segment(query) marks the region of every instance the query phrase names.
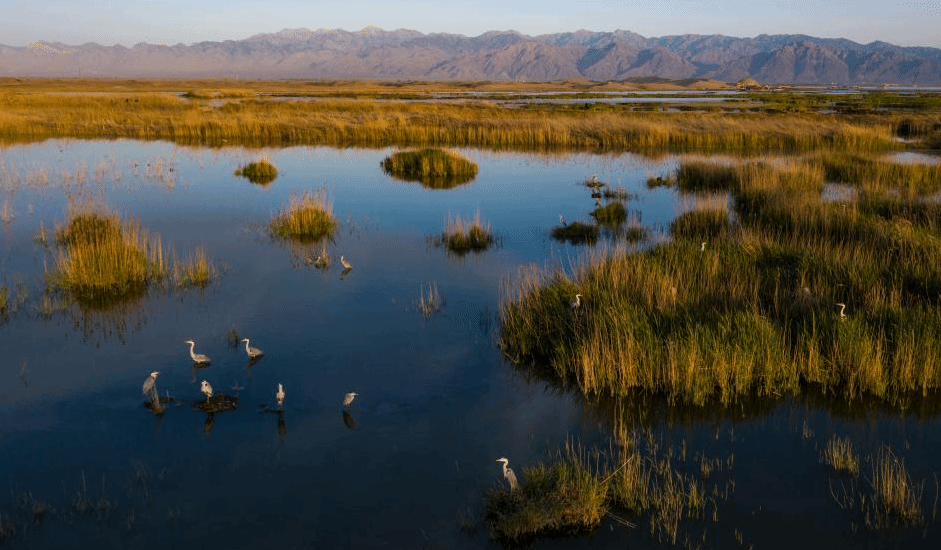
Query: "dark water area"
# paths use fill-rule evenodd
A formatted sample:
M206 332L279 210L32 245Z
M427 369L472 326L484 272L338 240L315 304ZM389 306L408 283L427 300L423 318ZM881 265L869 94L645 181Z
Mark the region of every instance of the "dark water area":
M931 403L902 412L868 404L843 405L805 397L689 412L649 397L626 404L593 403L508 363L497 348L501 286L525 265L573 267L581 256L624 245L609 234L590 247L557 242L549 236L559 216L588 223L596 203L583 183L591 175L627 191L628 217L651 231L653 245L691 201L666 188L646 189L646 178L671 173L678 158L582 154L542 155L458 150L480 167L474 181L447 190L396 181L382 172L379 162L394 151L298 147L266 150L189 148L131 141L51 141L0 149L0 285L27 289L25 300L0 320L0 545L35 548L80 547L494 548L484 515L486 493L502 483L497 457L507 456L518 473L570 440L607 449L615 423L623 422L663 449L675 449L675 467L700 477L703 456L724 464L704 479L727 490L701 521L686 524L677 546L774 548L809 547L935 548L940 540L933 505L937 498L939 416ZM134 216L179 256L203 246L221 274L207 289L149 289L146 295L104 310L85 307L45 294L44 273L55 265L54 227L64 222L68 201L95 198L123 216ZM864 460L884 446L903 459L913 482L922 484L925 521L913 527L869 530L858 508L841 508L832 494L853 483L864 494L872 467ZM294 194L324 187L340 228L326 245L334 265L321 271L306 264L321 248L271 239L266 225ZM607 518L594 534L533 542L535 548L672 547L651 534L649 517L628 517L636 529ZM471 218L477 211L499 237L498 247L459 258L432 244L450 215ZM820 460L822 451L833 434L851 438L861 458L858 481L835 473ZM279 169L278 179L263 187L233 175L233 170L264 155ZM239 401L237 409L210 414L199 409L201 380ZM140 384L155 369L158 394L172 398L161 416L146 407ZM444 304L428 317L417 308L421 290L435 282ZM197 369L189 358L187 338L213 362ZM264 350L264 358L251 362L233 334ZM287 394L281 411L274 398L279 382ZM349 390L360 394L346 410L340 401ZM49 235L48 247L34 239L42 226ZM354 267L345 274L338 263L342 253Z

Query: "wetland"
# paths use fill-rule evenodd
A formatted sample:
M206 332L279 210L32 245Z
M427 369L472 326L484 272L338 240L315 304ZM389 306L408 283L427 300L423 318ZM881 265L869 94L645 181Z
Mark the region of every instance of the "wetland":
M291 547L606 548L937 547L939 535L941 388L941 108L934 92L715 92L615 91L568 83L500 89L494 84L36 81L0 81L0 411L0 545L23 547L287 546ZM512 490L497 460L505 456L519 486ZM141 384L156 370L153 394L141 393ZM212 361L193 361L187 339ZM645 101L597 101L611 94Z

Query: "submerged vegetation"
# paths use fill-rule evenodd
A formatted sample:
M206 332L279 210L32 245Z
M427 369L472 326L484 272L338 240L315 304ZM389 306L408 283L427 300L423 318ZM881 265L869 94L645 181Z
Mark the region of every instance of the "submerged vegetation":
M338 225L332 214L332 205L326 200L326 190L322 189L318 191L306 191L300 195L292 194L287 208L279 213L270 223L272 234L279 238L296 240L303 242L312 242L319 241L332 235Z
M278 172L275 166L265 157L257 161L252 162L240 167L234 171L234 175L244 177L253 183L261 185L266 185L272 182L277 177Z
M680 165L675 185L691 192L729 192L733 200L705 200L706 210L695 208L678 217L672 225L674 240L644 253L595 254L570 274L559 270L528 269L506 289L501 311L503 351L521 364L547 364L557 378L576 384L586 395L625 395L637 389L664 394L676 401L703 404L714 399L726 404L751 395L774 398L810 387L850 399L871 395L902 407L912 395L925 396L941 387L941 205L933 197L941 188L941 166L897 166L889 161L868 159L849 172L841 155L817 153L782 163L743 160L732 165L696 162ZM821 200L825 181L832 180L858 188L860 198L851 204ZM576 316L568 304L580 293L585 304Z
M399 180L420 182L425 188L442 189L448 189L470 182L476 177L478 170L477 165L462 156L452 152L434 148L427 148L415 151L404 151L395 153L387 157L380 163L384 172Z

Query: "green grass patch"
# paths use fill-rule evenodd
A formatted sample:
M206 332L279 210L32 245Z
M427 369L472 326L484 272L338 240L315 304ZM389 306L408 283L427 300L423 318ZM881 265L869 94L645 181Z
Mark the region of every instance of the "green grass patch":
M174 262L173 271L173 278L177 286L181 288L190 287L204 288L214 281L217 277L217 272L212 262L204 248L198 248L192 254L188 255L181 260Z
M455 153L435 148L427 148L419 150L398 152L387 157L380 163L384 172L398 180L420 182L425 188L440 189L449 189L472 181L477 176L478 168L476 164Z
M149 284L163 280L168 275L169 269L159 235L152 234L141 228L138 222L132 219L123 221L115 214L89 206L70 208L68 220L64 226L56 231L56 239L60 246L55 262L55 272L49 277L52 286L69 292L82 302L104 303L143 293Z
M566 225L553 227L551 234L554 239L561 241L567 241L573 244L580 244L585 243L590 244L597 241L599 234L599 230L597 225L589 224L575 221Z
M484 251L495 243L495 239L491 226L481 221L479 211L472 220L463 220L460 216L449 218L442 233L436 242L440 245L446 247L448 251L458 255L464 255L470 252L479 253Z
M661 394L674 401L697 404L734 402L747 397L771 398L813 390L850 399L875 398L893 406L906 406L914 396L927 396L941 388L941 226L936 203L924 196L932 181L907 193L909 182L899 180L894 193L887 179L850 205L822 201L820 195L823 168L817 156L780 163L742 161L718 172L733 175L728 197L701 199L672 223L674 240L642 253L589 254L572 273L554 269L528 269L505 290L501 306L501 348L520 365L540 365L539 370L590 395L628 395L637 390ZM581 293L583 306L576 315L569 305ZM837 303L847 303L845 320L840 318ZM730 224L730 202L738 222Z
M612 202L604 206L596 209L589 214L596 219L598 223L612 229L616 229L622 225L627 220L627 210L621 202Z
M296 240L302 242L312 242L319 241L332 235L338 225L332 214L332 205L326 201L326 190L314 191L306 191L300 195L291 194L288 207L280 212L270 223L270 227L272 234L279 238Z
M234 171L234 175L244 177L253 183L261 185L267 185L276 179L278 172L275 166L267 159L261 159L261 160L249 163L240 167Z

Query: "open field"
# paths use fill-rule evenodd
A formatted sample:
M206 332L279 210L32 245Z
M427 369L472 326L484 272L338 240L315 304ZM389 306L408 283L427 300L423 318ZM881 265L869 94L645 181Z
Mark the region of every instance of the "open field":
M508 107L500 102L510 93L516 98L548 89L570 91L575 99L593 97L587 83L529 86L513 84L429 83L267 82L167 81L163 82L38 80L16 81L0 81L0 140L11 142L35 141L53 137L160 139L182 144L217 145L393 145L468 146L523 150L579 149L640 151L689 150L757 151L834 150L876 151L901 148L897 136L934 143L941 131L941 111L932 97L918 110L908 107L905 98L894 103L872 99L878 92L865 94L837 117L830 113L835 99L813 94L795 96L787 92L738 97L732 105L680 106L675 109L646 106L642 112L620 104L530 104ZM799 109L780 108L795 97L806 98ZM477 92L473 96L456 92Z

